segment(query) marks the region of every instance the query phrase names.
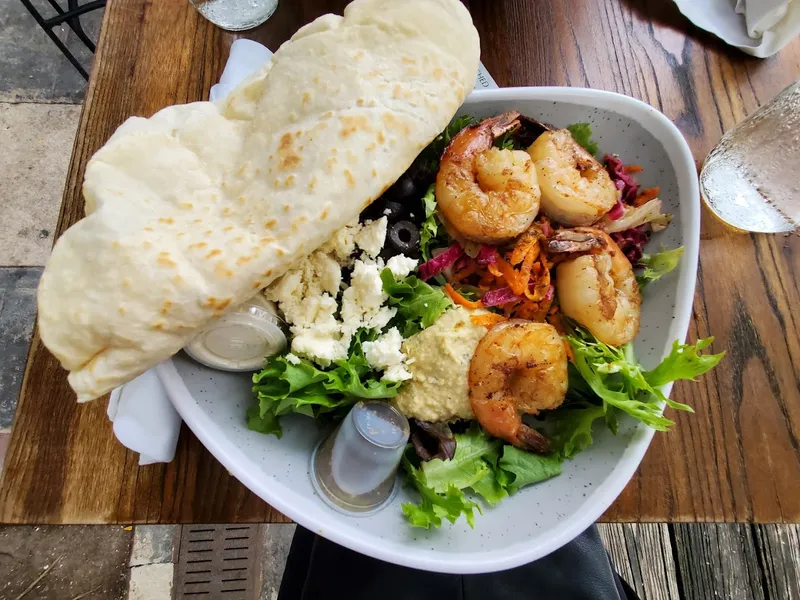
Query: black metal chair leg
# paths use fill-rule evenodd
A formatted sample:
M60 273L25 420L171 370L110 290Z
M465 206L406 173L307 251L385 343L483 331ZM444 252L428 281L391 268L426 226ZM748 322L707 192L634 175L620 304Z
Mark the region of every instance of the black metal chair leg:
M77 36L87 47L93 54L97 50L94 43L83 30L79 17L70 17L67 22ZM71 12L78 10L78 4L77 0L68 0L68 7Z
M96 50L95 43L84 31L80 22L80 16L91 11L101 8L106 5L106 0L94 0L79 6L78 0L67 0L68 10L64 11L55 0L48 0L57 15L45 20L29 0L20 0L23 5L34 18L38 24L69 61L78 71L84 79L88 80L88 74L78 60L53 31L54 26L66 23L79 39L93 54Z
M81 75L86 80L88 80L88 73L63 42L59 39L34 7L29 0L20 0L22 3L49 37Z

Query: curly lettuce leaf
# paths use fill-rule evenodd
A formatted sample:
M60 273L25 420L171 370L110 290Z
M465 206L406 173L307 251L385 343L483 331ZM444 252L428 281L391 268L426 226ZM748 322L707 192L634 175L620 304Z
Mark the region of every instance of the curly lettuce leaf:
M490 465L483 457L492 454L502 443L498 440L493 440L475 428L466 433L455 435L456 449L454 457L448 460L434 459L423 463L422 467L429 485L437 492L441 493L451 486L461 489L471 487L490 473Z
M302 359L296 364L287 360L285 355L273 356L261 371L253 375L253 390L257 397L257 402L247 410L247 422L250 429L267 434L281 435L280 417L291 413L300 414L317 419L325 415L336 416L361 399L377 399L394 397L398 392L400 382L381 381L380 375L372 370L367 362L362 349L362 342L377 337L377 332L367 332L362 330L356 334L347 360L336 361L331 367L321 369L306 359Z
M662 415L662 402L675 409L694 412L690 406L676 402L666 397L659 387L665 383L681 379L689 379L706 372L717 364L725 354L700 356L699 351L709 346L713 338L698 341L696 345L681 345L676 342L670 355L657 367L650 371L645 370L634 357L632 344L627 344L619 348L612 347L599 341L589 332L577 326L573 326L571 335L565 336L575 355L574 366L596 395L603 401L607 423L615 431L615 415L607 409L612 407L623 411L657 430L667 430L675 423Z
M650 283L659 279L676 268L684 251L684 247L679 247L672 250L664 250L662 246L662 251L655 254L644 254L638 262L637 266L643 266L644 270L636 275L636 279L640 289L642 289Z
M598 153L599 149L598 145L593 141L591 140L592 132L590 124L585 122L580 122L567 126L568 131L569 130L576 142L586 149L590 154L595 155Z
M406 338L432 325L452 303L445 293L438 287L432 286L414 276L410 276L401 281L396 280L390 269L386 268L380 273L384 292L389 295L388 305L397 308L397 313L393 320L393 325L397 326L402 336Z
M429 486L423 469L414 467L406 456L401 462L409 482L415 487L421 498L420 504L406 503L402 504L402 511L412 526L428 529L432 527L439 528L444 518L454 524L463 513L470 527L474 527L474 509L482 512L479 505L469 500L463 492L454 485L448 486L443 493L438 493Z
M416 467L405 457L403 464L410 480L420 493L422 501L418 506L410 503L403 506L403 510L412 525L427 528L440 526L442 516L453 522L460 516L456 511L461 507L471 525L472 509L479 506L468 500L464 494L470 492L479 496L490 505L494 505L523 487L550 478L560 473L561 456L554 454L543 456L520 450L489 436L474 423L467 432L455 435L456 449L454 457L449 460L432 459ZM443 512L445 504L450 506L452 519Z
M593 443L592 428L595 421L606 417L606 406L584 402L568 403L564 408L559 409L553 416L555 424L555 432L551 437L551 448L561 456L570 459L588 447Z
M500 469L513 476L505 483L505 487L510 495L525 486L540 482L561 474L561 457L557 454L541 455L519 449L513 446L506 445L503 450L503 454L498 463Z

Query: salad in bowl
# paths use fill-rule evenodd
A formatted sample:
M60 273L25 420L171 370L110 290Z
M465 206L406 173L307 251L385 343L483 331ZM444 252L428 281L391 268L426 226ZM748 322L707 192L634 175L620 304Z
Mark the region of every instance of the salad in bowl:
M563 462L591 449L593 424L598 421L615 433L619 417L627 415L656 430L667 430L674 423L662 414L664 406L691 411L689 406L670 400L660 388L667 383L700 375L718 363L723 354L702 354L712 338L688 345L675 342L667 358L648 370L636 360L632 347L640 327L643 289L656 290L658 280L679 265L682 247L647 253L643 247L671 224L671 215L664 212L657 187L643 188L636 182L641 167L613 154L599 155L588 123L574 123L561 130L513 110L486 118L457 117L419 156L405 174L354 221L263 291L288 326L288 347L252 376L255 401L246 412L250 429L281 437L281 419L292 412L325 423L338 421L359 400L380 400L391 403L412 422L411 439L400 468L418 498L401 506L411 527L435 528L463 517L472 525L477 514L528 486L561 474Z

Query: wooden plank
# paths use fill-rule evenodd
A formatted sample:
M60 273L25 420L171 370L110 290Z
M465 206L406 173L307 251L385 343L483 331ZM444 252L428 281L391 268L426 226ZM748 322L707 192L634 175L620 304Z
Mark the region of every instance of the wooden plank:
M756 546L764 584L769 598L785 600L800 600L800 525L755 525L754 529Z
M673 557L673 550L667 524L598 524L598 530L617 571L625 581L635 589L641 600L676 600L680 598L677 582L677 570Z
M800 328L789 307L800 306L798 278L800 238L735 234L704 214L700 271L690 338L716 334L715 349L730 352L716 372L699 383L676 385L675 398L696 407L696 415L677 414L677 431L657 436L637 475L605 517L609 521L719 521L800 522ZM580 85L627 93L658 107L683 131L699 163L724 131L800 76L800 40L796 40L776 57L758 61L731 50L714 37L689 26L672 3L637 0L510 0L503 2L468 1L481 37L483 61L501 85ZM177 459L170 465L142 467L114 440L102 400L78 407L60 368L35 335L26 370L17 417L0 485L0 522L44 523L221 522L274 520L282 518L234 481L186 430L182 433ZM58 226L59 233L84 215L80 188L87 160L129 114L149 115L165 105L204 98L221 71L232 37L201 19L187 2L113 1L109 6L74 150ZM277 13L264 27L245 34L275 48L297 28L325 11L342 11L344 0L281 2Z
M673 545L675 549L680 576L680 589L684 597L700 599L723 598L727 600L759 600L779 597L767 596L762 584L761 571L751 526L744 524L718 524L710 525L688 524L671 525L674 537Z
M0 521L32 523L84 523L184 521L194 522L285 521L284 517L255 497L224 470L186 429L182 432L178 457L170 465L137 466L137 457L116 442L105 412L105 399L78 406L57 361L44 349L36 333L29 355L17 417L0 486ZM75 144L57 228L57 236L84 215L81 187L85 165L93 153L129 115L150 115L166 105L206 98L211 85L218 80L232 37L206 22L185 2L141 2L137 0L117 0L107 7L95 62ZM273 45L283 39L272 37ZM305 17L301 10L295 18Z

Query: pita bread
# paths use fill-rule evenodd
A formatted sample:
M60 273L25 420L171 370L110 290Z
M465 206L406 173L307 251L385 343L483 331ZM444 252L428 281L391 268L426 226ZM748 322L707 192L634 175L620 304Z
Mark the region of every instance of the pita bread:
M304 27L277 51L271 64L239 86L223 103L202 102L165 108L148 119L130 118L88 162L84 185L87 217L70 228L57 242L42 277L38 293L40 335L44 343L70 372L69 381L81 402L96 398L174 354L212 321L254 295L358 215L408 168L415 157L447 124L472 87L478 67L479 40L468 13L458 0L356 0L345 9L344 17L326 15Z

